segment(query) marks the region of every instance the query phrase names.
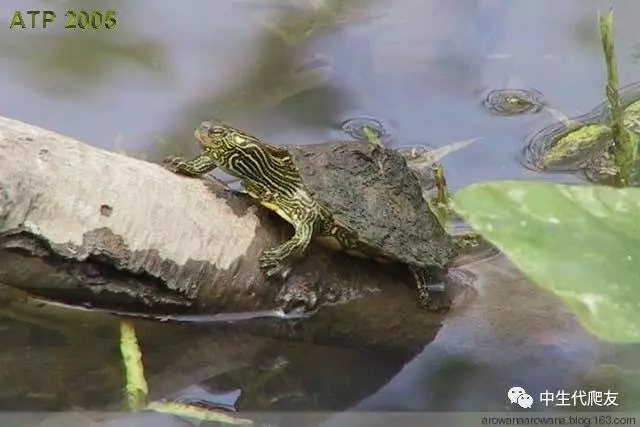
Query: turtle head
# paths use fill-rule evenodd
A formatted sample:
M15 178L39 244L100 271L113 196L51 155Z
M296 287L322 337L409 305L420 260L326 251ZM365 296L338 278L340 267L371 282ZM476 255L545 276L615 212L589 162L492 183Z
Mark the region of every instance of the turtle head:
M232 170L234 169L230 163L231 159L237 158L239 154L244 158L246 150L250 147L260 146L261 142L257 138L231 126L223 124L217 121L203 121L193 133L198 140L204 154L212 158L219 166Z
M199 125L194 134L200 143L202 150L207 153L212 152L234 151L234 150L246 147L249 144L255 144L260 142L256 138L228 125L223 124L216 121L204 121Z

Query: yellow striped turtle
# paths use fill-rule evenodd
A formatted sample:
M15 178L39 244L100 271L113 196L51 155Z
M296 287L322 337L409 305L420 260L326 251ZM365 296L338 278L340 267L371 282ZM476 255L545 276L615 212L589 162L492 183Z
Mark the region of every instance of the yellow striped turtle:
M270 145L238 129L213 121L205 121L194 132L204 152L190 161L175 157L165 159L165 167L177 173L189 176L200 176L218 168L240 179L243 191L262 205L275 212L295 228L294 235L279 246L264 251L259 262L269 277L286 277L295 259L303 255L313 239L352 255L384 261L393 261L408 265L416 281L420 306L432 311L448 310L451 302L443 286L448 264L456 255L457 247L429 208L417 177L409 168L405 157L397 151L372 143L352 141L313 145L291 146Z

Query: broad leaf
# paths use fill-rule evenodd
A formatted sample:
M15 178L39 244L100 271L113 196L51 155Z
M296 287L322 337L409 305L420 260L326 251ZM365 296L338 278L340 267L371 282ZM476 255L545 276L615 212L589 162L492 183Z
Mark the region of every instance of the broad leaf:
M505 253L518 268L537 284L555 293L567 303L587 329L604 340L619 342L640 342L640 194L640 189L631 188L621 189L599 186L571 186L537 182L506 181L475 184L461 190L454 195L454 209L467 220L469 224Z

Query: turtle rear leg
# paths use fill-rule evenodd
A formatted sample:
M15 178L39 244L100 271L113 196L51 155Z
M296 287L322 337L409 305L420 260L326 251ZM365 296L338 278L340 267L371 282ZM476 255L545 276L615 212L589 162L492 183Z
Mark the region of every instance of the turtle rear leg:
M452 302L446 290L445 273L443 270L436 268L430 269L415 267L410 267L412 273L416 282L418 303L423 308L429 311L436 312L446 312L450 307Z

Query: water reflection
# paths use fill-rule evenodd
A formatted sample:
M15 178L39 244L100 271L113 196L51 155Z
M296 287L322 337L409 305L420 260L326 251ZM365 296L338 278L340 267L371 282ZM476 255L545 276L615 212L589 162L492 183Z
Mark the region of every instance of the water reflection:
M211 323L201 327L139 320L134 322L143 354L143 361L152 399L164 398L226 410L339 410L348 408L386 384L416 354L403 352L384 354L334 347L282 341L245 335L231 327L217 326ZM56 411L76 409L122 411L125 407L123 392L124 376L119 350L118 317L94 312L72 310L13 297L7 302L2 310L0 337L5 344L0 351L0 411L15 410Z

